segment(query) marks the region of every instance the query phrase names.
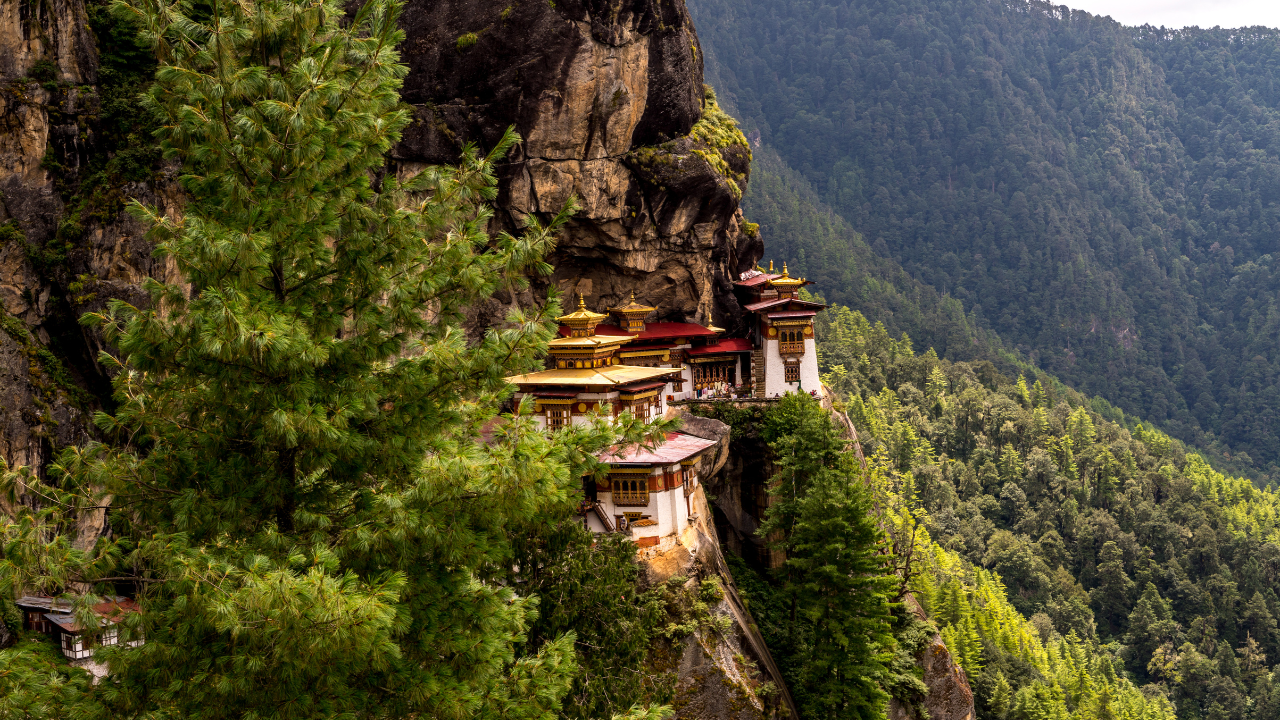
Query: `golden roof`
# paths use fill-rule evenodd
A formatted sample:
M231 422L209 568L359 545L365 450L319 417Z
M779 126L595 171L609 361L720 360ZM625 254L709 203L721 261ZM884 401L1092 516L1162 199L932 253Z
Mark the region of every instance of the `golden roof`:
M776 287L781 286L785 288L795 288L803 285L808 282L802 278L798 279L790 278L786 262L784 262L783 272L781 277L776 278L770 281L770 285Z
M580 337L561 337L551 340L548 344L550 349L583 349L602 348L615 345L620 345L631 341L634 336L624 335L592 335Z
M575 312L556 318L559 323L572 326L576 322L580 323L593 320L597 323L607 318L607 314L596 313L586 309L584 296L579 294L578 308Z
M617 307L609 308L609 312L613 312L625 314L635 314L640 313L647 314L656 310L656 308L639 304L635 300L634 292L632 291L630 301L627 305Z
M616 365L601 368L567 369L554 369L507 377L505 381L517 385L621 385L642 380L653 379L666 375L680 372L680 368L653 368Z
M606 314L592 312L585 307L584 297L580 292L579 297L578 308L575 312L558 317L556 321L569 327L572 335L579 337L594 335L594 329L599 323L608 317Z

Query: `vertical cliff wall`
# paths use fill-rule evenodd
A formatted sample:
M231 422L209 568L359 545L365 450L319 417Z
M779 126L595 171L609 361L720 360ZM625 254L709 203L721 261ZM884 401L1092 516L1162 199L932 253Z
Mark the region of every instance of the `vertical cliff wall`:
M144 228L123 210L126 199L133 198L176 213L182 201L170 174L160 171L150 135L129 136L140 116L134 96L138 90L118 67L137 59L119 56L135 48L130 36L107 38L107 49L116 55L112 67L104 67L89 12L105 10L104 2L88 8L83 0L0 3L0 331L0 454L8 463L43 469L56 448L86 440L89 413L107 397L106 377L95 360L101 342L76 322L82 313L102 308L110 297L146 302L139 285L147 275L173 280L173 269L153 259ZM102 526L101 517L87 518L83 542L90 542ZM146 79L148 60L134 74Z
M583 292L594 310L623 303L633 290L638 300L657 307L661 320L693 320L737 329L742 317L730 283L760 258L763 245L743 222L738 203L749 173L750 153L744 141L726 137L704 98L701 49L683 0L515 0L505 3L482 0L409 0L404 16L408 39L401 51L410 69L403 96L416 109L416 121L393 155L404 165L450 162L467 142L490 148L507 127L514 127L525 140L502 170L499 223L512 230L529 214L551 215L573 194L582 206L551 261L556 270L549 282L562 291Z
M488 148L511 126L526 139L502 167L496 225L514 231L528 215L550 216L573 194L582 206L551 259L556 272L518 301L535 302L550 287L585 294L591 307L603 309L630 296L657 307L662 320L691 320L739 330L742 317L729 283L759 259L763 246L737 208L751 168L749 149L703 91L701 47L682 0L511 0L411 0L403 13L407 38L401 50L410 71L403 90L417 117L391 159L404 169L454 160L467 142ZM149 274L168 278L170 270L153 259L142 228L122 210L127 199L137 198L175 214L183 202L170 173L145 156L123 173L116 158L143 153L151 140L144 131L125 137L116 116L137 90L121 85L120 76L131 64L102 60L121 53L119 36L99 48L88 16L103 5L87 0L50 0L40 3L0 3L0 302L7 332L0 336L0 454L10 462L43 466L53 448L81 437L86 411L106 398L106 379L94 359L100 344L75 321L113 296L144 303L138 284ZM476 309L480 325L499 316L511 297Z

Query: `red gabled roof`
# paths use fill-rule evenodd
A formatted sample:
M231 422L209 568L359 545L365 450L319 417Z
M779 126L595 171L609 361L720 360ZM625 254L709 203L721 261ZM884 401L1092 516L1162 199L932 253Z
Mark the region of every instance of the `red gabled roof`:
M818 303L791 298L779 298L745 305L744 309L752 312L756 312L767 309L793 303L801 308L811 308L815 310L825 309L825 305Z
M616 448L599 456L602 462L614 464L632 464L647 465L672 464L689 458L717 444L716 440L707 440L682 433L675 432L667 434L666 441L652 450L646 450L638 445L620 449Z
M687 355L694 356L723 353L750 352L754 349L749 340L741 338L730 338L721 340L703 347L693 348L687 351Z

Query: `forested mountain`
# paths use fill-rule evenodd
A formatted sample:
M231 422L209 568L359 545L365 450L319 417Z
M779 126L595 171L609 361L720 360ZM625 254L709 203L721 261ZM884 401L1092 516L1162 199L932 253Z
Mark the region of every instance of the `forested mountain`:
M691 4L721 97L753 133L801 178L844 225L860 231L875 255L892 259L942 297L958 299L979 328L989 328L1049 372L1202 447L1265 483L1276 476L1280 452L1277 336L1280 316L1275 300L1280 188L1280 94L1272 70L1280 59L1280 32L1258 28L1246 31L1137 29L1044 2L973 0L699 0ZM821 249L821 233L790 236L787 256L835 296L860 254ZM764 222L765 240L774 248L780 237L766 220L765 195L747 192L747 214Z
M1006 377L988 363L950 363L930 351L917 353L908 339L897 340L856 312L838 305L820 317L817 330L824 379L837 393L858 432L899 557L913 557L914 587L975 687L979 717L1006 719L1161 717L1164 697L1176 705L1177 717L1265 720L1280 712L1280 674L1270 670L1280 656L1276 618L1280 610L1280 495L1216 472L1174 438L1139 425L1131 432L1091 411L1086 397L1040 378ZM755 609L766 629L776 616Z

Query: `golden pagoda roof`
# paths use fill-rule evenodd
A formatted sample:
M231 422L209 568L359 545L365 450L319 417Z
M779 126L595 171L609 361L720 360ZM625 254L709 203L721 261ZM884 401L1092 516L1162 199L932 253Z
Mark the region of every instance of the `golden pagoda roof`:
M616 365L599 368L569 369L552 369L504 378L507 382L517 385L580 385L584 386L599 385L621 385L680 372L680 368L653 368Z
M775 287L782 286L788 288L795 288L808 283L804 278L790 278L786 262L784 264L782 276L773 279L768 283Z
M550 349L582 349L601 348L614 345L620 345L631 341L635 337L630 335L593 335L589 336L571 336L555 338L548 343Z
M639 304L635 299L634 293L632 291L630 301L627 305L617 307L609 308L609 312L614 312L626 314L644 313L645 314L655 311L656 308Z
M606 314L596 313L585 308L585 300L583 295L579 294L578 308L575 312L558 317L557 321L562 324L573 326L576 324L580 325L594 322L597 324L608 317Z
M594 335L596 326L609 316L605 314L597 313L586 309L584 296L579 292L578 308L575 312L558 317L558 322L569 327L573 337L589 337Z

